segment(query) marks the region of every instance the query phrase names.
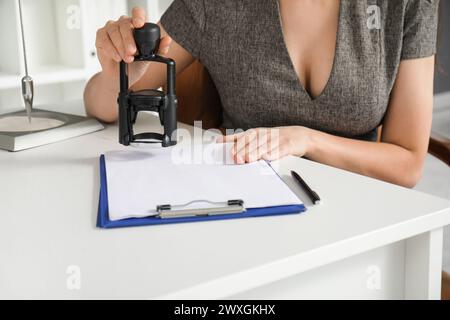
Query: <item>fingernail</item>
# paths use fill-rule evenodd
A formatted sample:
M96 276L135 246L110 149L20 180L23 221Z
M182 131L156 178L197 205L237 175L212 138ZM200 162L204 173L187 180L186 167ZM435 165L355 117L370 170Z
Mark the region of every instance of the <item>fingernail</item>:
M133 54L135 53L137 49L136 48L134 45L128 45L128 49L127 47L128 52L132 53Z

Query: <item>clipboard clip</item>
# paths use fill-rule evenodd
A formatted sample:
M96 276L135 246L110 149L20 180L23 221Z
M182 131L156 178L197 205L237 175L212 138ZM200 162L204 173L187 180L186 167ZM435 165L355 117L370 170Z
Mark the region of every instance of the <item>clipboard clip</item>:
M157 217L163 219L185 218L192 217L204 217L226 215L241 214L246 211L243 200L232 200L225 202L213 202L205 200L196 200L198 201L193 201L184 205L179 205L175 206L169 205L163 205L157 206ZM200 205L196 208L192 208L194 204ZM209 206L207 208L205 204Z

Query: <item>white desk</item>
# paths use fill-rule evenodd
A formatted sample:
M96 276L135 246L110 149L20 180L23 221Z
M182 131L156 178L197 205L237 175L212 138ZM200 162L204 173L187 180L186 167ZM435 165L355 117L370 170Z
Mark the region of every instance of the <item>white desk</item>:
M289 158L281 161L280 174L296 189L288 174L289 170L297 169L325 200L323 205L311 208L304 215L179 225L112 230L100 230L95 228L99 189L99 155L105 151L121 149L117 142L117 128L113 126L102 132L33 150L17 153L0 152L0 298L60 298L64 299L99 298L323 298L424 298L437 299L440 295L442 244L442 227L450 223L450 202L301 159ZM142 128L158 127L158 119L145 115L139 122ZM81 287L72 286L74 278Z

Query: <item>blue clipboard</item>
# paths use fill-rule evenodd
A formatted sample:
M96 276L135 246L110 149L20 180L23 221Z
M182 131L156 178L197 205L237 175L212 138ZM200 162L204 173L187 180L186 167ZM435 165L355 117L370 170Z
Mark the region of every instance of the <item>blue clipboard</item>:
M300 214L306 211L306 207L302 205L283 206L252 209L247 209L246 212L238 214L212 216L192 217L168 219L162 219L158 217L133 218L117 221L111 221L109 218L107 182L105 155L102 155L100 159L100 195L98 212L97 225L98 228L108 229L132 227L145 226L151 226L171 224L190 223L223 220L251 218L272 216L296 214Z

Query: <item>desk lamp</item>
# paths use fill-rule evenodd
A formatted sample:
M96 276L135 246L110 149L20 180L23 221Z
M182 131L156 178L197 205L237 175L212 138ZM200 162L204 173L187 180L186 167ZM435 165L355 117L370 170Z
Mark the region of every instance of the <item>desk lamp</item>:
M34 91L34 82L29 73L24 26L24 21L22 11L22 1L18 0L18 4L25 73L21 81L22 93L26 111L16 112L4 115L0 115L0 149L14 152L36 147L60 141L97 131L105 128L96 120L86 117L38 109L33 109Z

